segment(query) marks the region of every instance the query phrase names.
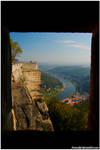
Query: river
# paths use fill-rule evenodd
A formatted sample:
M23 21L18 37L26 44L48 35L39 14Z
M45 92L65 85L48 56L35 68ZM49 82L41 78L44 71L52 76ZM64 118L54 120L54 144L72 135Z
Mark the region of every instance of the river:
M56 96L62 100L66 98L71 94L76 92L76 88L71 82L66 79L66 80L59 76L55 74L51 73L51 75L55 77L59 80L64 83L65 87L64 89L60 94L56 95Z
M59 97L61 100L67 98L70 94L75 93L76 89L74 85L69 81L67 79L65 80L59 77L57 77L60 81L64 83L66 87L64 89L61 93L56 96Z

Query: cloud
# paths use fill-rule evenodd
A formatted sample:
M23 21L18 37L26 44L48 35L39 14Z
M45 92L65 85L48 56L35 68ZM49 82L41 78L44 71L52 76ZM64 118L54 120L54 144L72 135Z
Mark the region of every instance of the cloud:
M84 44L78 43L76 41L70 40L56 40L57 43L61 43L68 44L66 45L70 47L77 48L86 50L90 50L90 47L89 46Z
M57 43L66 43L64 44L68 43L67 44L75 43L75 41L71 40L56 40Z
M75 44L77 43L73 44L68 45L71 47L78 48L86 50L90 50L90 47L86 45L80 44Z

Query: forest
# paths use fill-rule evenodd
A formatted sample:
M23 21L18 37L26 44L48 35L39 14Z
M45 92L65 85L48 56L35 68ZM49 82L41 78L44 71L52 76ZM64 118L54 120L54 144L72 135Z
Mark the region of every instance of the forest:
M49 97L54 96L61 92L61 91L63 87L63 83L57 79L53 76L49 74L42 71L41 72L41 78L42 82L41 87L41 91L45 97Z
M69 105L62 102L61 101L57 96L56 98L57 91L58 93L57 89L61 89L63 86L63 85L56 77L57 76L70 81L74 84L78 92L82 93L87 92L89 93L90 72L90 68L89 67L75 66L64 66L66 67L59 66L61 67L56 67L46 71L49 73L46 73L42 71L42 84L41 86L43 91L41 92L45 95L44 99L49 109L49 114L54 127L54 130L58 132L65 131L70 131L68 130L75 131L83 131L88 130L87 124L88 124L89 106L89 100L85 101L81 104L75 105L72 107ZM50 91L48 92L48 89L50 89ZM61 92L61 90L58 91ZM54 76L55 75L55 78Z
M77 91L81 93L79 94L83 94L85 92L89 93L90 87L90 67L74 66L62 66L60 67L56 67L52 69L48 70L48 72L55 75L60 77L64 79L66 79L72 82L73 85L75 85Z
M72 107L67 104L64 103L59 100L60 99L56 97L52 97L50 100L46 100L47 105L48 105L50 117L52 121L54 128L54 130L58 132L65 131L84 131L88 129L87 125L88 123L89 107L89 101L85 101L84 103L76 105L77 106Z

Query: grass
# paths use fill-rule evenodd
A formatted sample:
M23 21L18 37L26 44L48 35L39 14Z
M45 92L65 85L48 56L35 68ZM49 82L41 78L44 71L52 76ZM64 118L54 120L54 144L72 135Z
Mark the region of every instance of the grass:
M20 80L23 84L25 82L25 78L24 77L20 77Z
M41 92L44 96L45 97L49 98L57 95L61 93L62 92L62 88L58 88L54 89L51 89L50 92L46 92L46 91L42 89Z

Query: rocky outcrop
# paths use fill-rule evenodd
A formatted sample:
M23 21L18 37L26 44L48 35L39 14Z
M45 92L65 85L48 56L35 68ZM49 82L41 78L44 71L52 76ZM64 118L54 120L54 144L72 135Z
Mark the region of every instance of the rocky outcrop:
M41 77L41 71L39 70L36 62L32 63L17 63L12 66L12 82L24 84L27 88L32 98L33 99L37 99L41 98L42 95L41 95L39 91L40 91Z
M22 66L14 70L13 74L12 87L12 102L13 110L12 108L13 120L13 129L16 130L32 130L49 131L53 131L53 126L49 116L49 111L45 101L42 100L40 92L41 77L41 73L36 64L35 67L32 63L30 64L26 63L28 64L23 63L25 64L19 66ZM20 77L20 73L16 73L17 71L21 72L21 74L22 80ZM16 74L18 75L16 79Z
M21 62L20 64L16 64L12 65L12 81L15 82L19 82L21 78L22 74L22 70L21 67L23 64Z

